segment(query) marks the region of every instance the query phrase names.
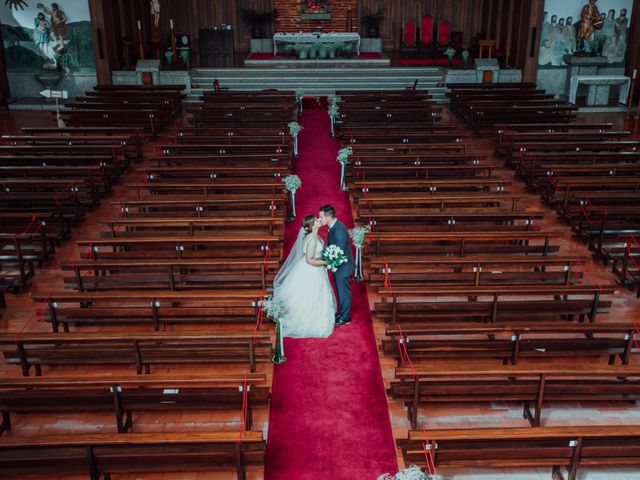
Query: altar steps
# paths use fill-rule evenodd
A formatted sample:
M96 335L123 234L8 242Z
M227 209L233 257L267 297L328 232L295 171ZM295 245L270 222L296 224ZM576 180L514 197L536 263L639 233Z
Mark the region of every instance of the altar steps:
M439 68L297 68L293 69L271 68L211 69L192 69L191 78L194 87L188 97L188 101L198 101L205 91L213 91L213 81L217 78L221 86L234 90L257 91L266 89L301 90L306 96L324 96L334 94L336 90L403 90L412 86L416 79L418 80L418 90L429 91L437 103L448 103L443 84L445 79L443 70Z

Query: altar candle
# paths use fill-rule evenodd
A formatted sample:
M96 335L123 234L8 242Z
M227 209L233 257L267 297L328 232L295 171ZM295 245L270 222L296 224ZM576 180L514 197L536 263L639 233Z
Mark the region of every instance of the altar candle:
M172 31L174 28L173 19L170 19L170 27Z
M138 30L141 30L142 26L141 27L141 22L139 19L137 22L137 26Z
M635 80L637 76L637 69L634 69L633 72L633 79Z

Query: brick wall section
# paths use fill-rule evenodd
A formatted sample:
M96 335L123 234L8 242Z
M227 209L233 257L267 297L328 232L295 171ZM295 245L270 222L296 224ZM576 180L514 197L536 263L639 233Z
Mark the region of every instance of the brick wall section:
M324 32L337 31L345 32L347 28L347 15L348 7L351 6L352 27L352 31L358 31L358 19L357 14L358 0L332 0L330 3L332 11L331 20L323 21L301 21L300 17L301 9L301 0L275 0L275 10L277 14L276 21L276 32L297 32L301 30L305 32L311 31L317 27L320 26Z

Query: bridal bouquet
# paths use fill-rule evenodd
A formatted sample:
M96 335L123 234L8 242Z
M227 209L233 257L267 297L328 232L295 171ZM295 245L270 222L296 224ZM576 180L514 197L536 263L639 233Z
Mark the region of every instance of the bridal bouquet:
M322 250L321 255L321 259L325 261L327 269L333 272L337 271L338 267L347 262L348 260L343 250L335 245L329 245Z

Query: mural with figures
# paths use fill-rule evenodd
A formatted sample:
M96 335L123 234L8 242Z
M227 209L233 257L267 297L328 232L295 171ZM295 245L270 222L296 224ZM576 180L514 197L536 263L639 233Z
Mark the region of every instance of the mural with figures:
M566 66L563 57L568 54L591 55L601 55L607 58L609 64L614 66L623 65L625 58L633 0L546 0L540 43L539 66Z
M46 71L56 71L68 73L95 71L95 64L88 0L62 0L58 2L40 2L29 0L0 0L0 18L8 71L13 72L36 73Z

